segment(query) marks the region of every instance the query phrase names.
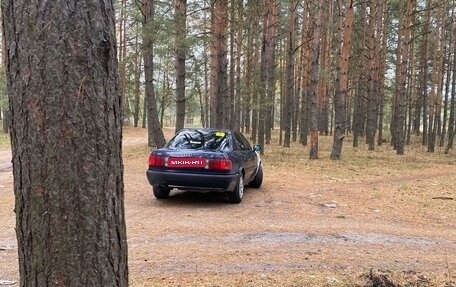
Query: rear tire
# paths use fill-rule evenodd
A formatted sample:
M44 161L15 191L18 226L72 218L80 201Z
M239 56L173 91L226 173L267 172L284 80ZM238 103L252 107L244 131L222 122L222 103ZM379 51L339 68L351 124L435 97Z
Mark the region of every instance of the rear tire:
M242 200L244 192L244 185L243 176L241 173L239 179L238 183L233 192L230 193L230 202L235 203L240 203Z
M254 179L254 180L249 183L249 187L255 188L259 188L262 184L263 178L263 171L261 163L258 168L258 170L256 175Z
M166 199L168 198L170 193L170 189L169 188L165 188L160 186L153 186L153 192L156 199Z

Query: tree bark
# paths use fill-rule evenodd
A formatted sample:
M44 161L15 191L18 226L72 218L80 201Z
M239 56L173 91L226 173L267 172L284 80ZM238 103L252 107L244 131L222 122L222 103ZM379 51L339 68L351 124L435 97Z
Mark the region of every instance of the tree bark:
M311 39L308 32L309 31L310 15L307 11L304 11L302 16L303 20L301 32L302 57L303 75L301 92L300 117L299 130L300 128L300 140L299 140L302 145L307 146L307 137L309 130L309 101L310 75L310 71L308 68L310 65L310 55L311 51L309 43Z
M245 57L246 66L245 73L245 89L243 93L243 127L246 133L250 133L254 137L257 133L257 102L259 78L258 76L259 72L258 64L259 62L259 45L261 29L259 23L261 23L261 15L263 10L261 5L258 5L258 0L248 0L247 3L246 24L247 46Z
M353 0L347 0L345 7L346 9L346 13L344 21L344 27L342 27L342 11L339 11L340 23L341 23L339 29L343 31L343 39L340 47L340 55L338 73L338 84L336 93L335 118L335 126L333 146L331 155L331 159L338 160L341 158L343 140L345 136L345 132L347 124L346 113L346 99L348 87L348 77L349 59L351 47L351 39L353 16ZM340 8L343 5L339 5Z
M214 0L212 10L211 8L212 18L212 36L211 59L211 80L212 90L211 127L223 128L228 127L229 121L228 122L229 114L226 109L228 103L229 106L227 83L227 44L226 40L227 30L227 12L228 4L227 0Z
M259 117L259 100L260 88L262 84L259 76L258 78L259 69L255 67L261 61L259 60L261 56L260 54L261 40L257 37L254 36L253 47L253 63L255 63L254 71L254 75L252 79L251 100L252 105L251 106L251 140L256 143L257 139L258 131Z
M126 60L125 62L126 54L126 0L120 0L120 18L118 22L118 33L119 37L118 46L119 75L120 81L119 79L120 87L121 98L122 116L126 118L121 119L123 122L128 120L128 113L123 112L125 111L127 101L126 96Z
M367 111L366 134L366 141L369 150L375 150L375 137L377 129L378 103L378 95L376 92L376 83L375 81L377 68L376 66L378 54L376 52L376 45L375 41L376 37L376 25L379 2L370 2L369 5L370 9L368 31L368 39L367 43L368 49L367 68L368 66L367 86L368 94L367 103Z
M359 143L359 138L364 135L365 120L366 108L366 88L366 73L365 71L366 67L365 63L366 51L366 24L367 20L366 13L366 3L361 1L359 10L360 18L360 32L359 30L360 37L356 49L360 50L357 62L358 76L356 86L356 93L354 101L353 120L353 147L358 147Z
M187 19L187 0L175 0L175 14L176 36L176 105L176 118L175 131L176 133L180 130L184 128L185 124L186 105L185 86L185 81L186 69L185 65L186 61L186 45L187 29L186 25Z
M439 147L443 147L445 143L445 139L447 135L448 116L449 102L450 91L451 77L451 66L450 62L451 58L451 52L447 52L447 60L446 79L444 97L443 104L444 102L443 111L443 122L441 131ZM454 35L450 34L448 43L448 51L451 51L453 43L452 40L453 36Z
M134 127L138 127L140 110L140 99L141 93L140 89L141 85L141 78L142 70L140 67L141 61L141 57L142 55L140 51L139 36L140 35L136 34L135 39L135 47L134 66L134 111L133 115Z
M406 88L408 69L409 53L410 37L411 33L412 13L415 6L415 0L407 1L405 13L399 17L404 17L401 28L399 29L403 29L402 38L400 42L400 46L397 48L401 50L400 62L398 63L399 67L400 78L398 90L398 96L397 125L395 133L397 134L397 146L396 153L399 155L403 155L405 146L405 128L406 106L406 100L407 86Z
M263 19L263 38L261 60L260 81L266 84L261 88L259 104L259 114L258 137L258 145L264 146L266 134L266 130L271 128L267 124L267 119L271 116L269 108L269 103L271 99L271 95L274 91L274 65L273 61L274 59L273 55L274 51L274 26L275 26L273 14L275 3L275 1L265 1ZM264 147L261 151L262 155L264 152Z
M452 73L451 90L451 95L452 95L450 103L449 123L448 130L448 141L446 151L447 154L449 150L453 145L453 141L456 128L455 129L456 122L455 118L456 108L456 44L455 46L454 44L452 53L453 53ZM452 31L456 31L456 21L454 20L453 19ZM453 12L455 8L453 5Z
M148 116L147 107L147 102L145 97L143 103L143 108L142 123L141 127L144 128L148 127L147 126L147 120Z
M379 106L378 121L378 130L377 145L381 146L384 140L383 137L383 128L385 112L385 77L386 79L385 73L388 44L387 43L388 38L387 35L388 31L387 26L389 16L389 12L387 8L387 0L381 0L381 13L378 13L378 23L382 27L378 29L382 36L379 40L380 50L378 57L379 61L378 80Z
M322 25L321 32L321 45L320 76L317 93L319 110L318 119L318 129L320 135L329 135L329 97L329 93L334 89L331 87L330 74L334 73L331 61L333 30L332 25ZM325 11L323 16L322 23L333 23L334 5L334 1L326 1L324 9Z
M284 140L283 147L290 147L291 141L292 124L293 120L294 108L294 65L295 35L296 17L297 1L291 0L289 2L288 29L287 46L286 75L285 103L284 114Z
M320 38L322 22L323 13L324 0L320 0L317 9L317 16L315 25L313 33L312 44L312 50L311 73L311 81L309 100L310 98L310 132L311 136L310 151L310 159L318 159L318 114L317 95L317 91L319 79L319 67L320 45Z
M154 65L153 58L154 57L153 50L153 41L152 37L153 33L154 5L154 0L146 0L142 2L143 26L143 48L144 66L145 88L145 100L147 104L148 140L148 146L155 146L159 148L164 146L166 142L160 123L158 116L156 96L154 91L153 74Z
M2 53L1 62L1 69L0 76L1 74L0 80L5 82L2 83L1 86L5 85L6 83L6 75L4 73L6 69L6 46L4 29L4 25L1 25L1 34L2 38L0 42L1 46L0 52ZM2 116L0 116L0 119L3 119L2 124L2 129L3 133L8 133L9 131L9 112L8 105L4 105L6 106L0 106L0 113L2 113ZM4 90L3 88L4 95L0 95L0 101L4 96L4 99L8 100L8 92L5 86L4 88L3 86ZM0 20L4 19L0 15L1 19ZM5 76L5 78L2 77Z
M443 5L437 8L438 14L436 24L437 22L435 37L436 48L434 48L433 67L431 90L430 96L432 103L432 114L434 118L429 125L428 152L434 152L436 143L437 136L440 130L441 118L442 90L443 92L443 72L444 68L443 61L443 52L445 29L445 11L446 5Z
M230 39L229 44L229 64L228 81L229 94L228 92L229 100L228 98L229 104L229 110L227 110L228 114L229 122L227 123L229 128L234 130L236 125L236 118L235 112L236 104L235 97L236 93L235 88L236 90L235 83L235 64L236 60L235 51L235 35L236 29L235 31L236 15L236 5L235 0L232 0L230 5L229 14L229 23L230 21L229 30L229 35Z
M12 144L16 222L16 233L18 242L20 286L34 287L53 286L128 286L126 229L124 211L124 188L123 183L121 106L115 36L114 9L111 2L78 1L70 5L62 1L47 1L3 0L2 5L7 51L7 79L12 120L11 140Z
M241 61L243 50L242 51L243 41L243 34L244 12L244 8L243 1L238 0L236 1L237 7L236 12L237 10L236 29L236 44L235 67L235 124L234 129L237 131L241 131L242 121L241 115L242 111L242 104L241 81L242 76L241 71L242 66Z
M449 138L447 146L444 152L444 154L448 154L450 149L453 147L454 139L456 134L456 130L453 130L451 134L449 134Z
M9 132L10 122L10 113L8 109L4 109L3 112L3 116L2 129L3 133L7 133Z
M428 72L429 68L428 63L428 51L431 15L431 0L426 0L426 18L423 31L424 37L422 42L421 53L421 67L420 71L421 75L420 80L420 87L422 99L423 114L422 115L423 128L422 141L422 145L425 146L428 144L428 100Z

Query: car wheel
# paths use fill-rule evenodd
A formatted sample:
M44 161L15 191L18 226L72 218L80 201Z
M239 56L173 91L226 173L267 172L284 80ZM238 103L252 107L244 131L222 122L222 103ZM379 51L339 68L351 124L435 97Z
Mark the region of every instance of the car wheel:
M168 198L170 193L170 189L159 186L153 186L153 192L156 199L166 199Z
M249 183L249 187L258 188L261 186L263 179L263 171L261 163L258 168L258 170L256 175L254 179L254 180Z
M242 200L244 192L244 185L243 176L244 175L240 174L239 180L237 185L233 192L231 192L230 197L230 201L233 203L240 203Z

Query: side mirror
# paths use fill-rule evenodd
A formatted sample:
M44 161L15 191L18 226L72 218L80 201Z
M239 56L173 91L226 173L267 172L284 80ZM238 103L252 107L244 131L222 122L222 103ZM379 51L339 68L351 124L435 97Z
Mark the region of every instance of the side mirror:
M256 144L253 146L253 150L256 151L261 151L262 148L261 145Z

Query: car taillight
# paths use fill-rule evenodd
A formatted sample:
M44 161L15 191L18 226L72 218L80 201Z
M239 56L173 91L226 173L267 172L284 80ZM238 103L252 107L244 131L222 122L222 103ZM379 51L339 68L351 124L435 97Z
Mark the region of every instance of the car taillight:
M227 171L232 169L232 161L228 159L211 159L209 162L209 169L212 170L220 170Z
M154 155L150 155L149 160L149 166L156 167L160 167L165 165L165 158L160 156Z

